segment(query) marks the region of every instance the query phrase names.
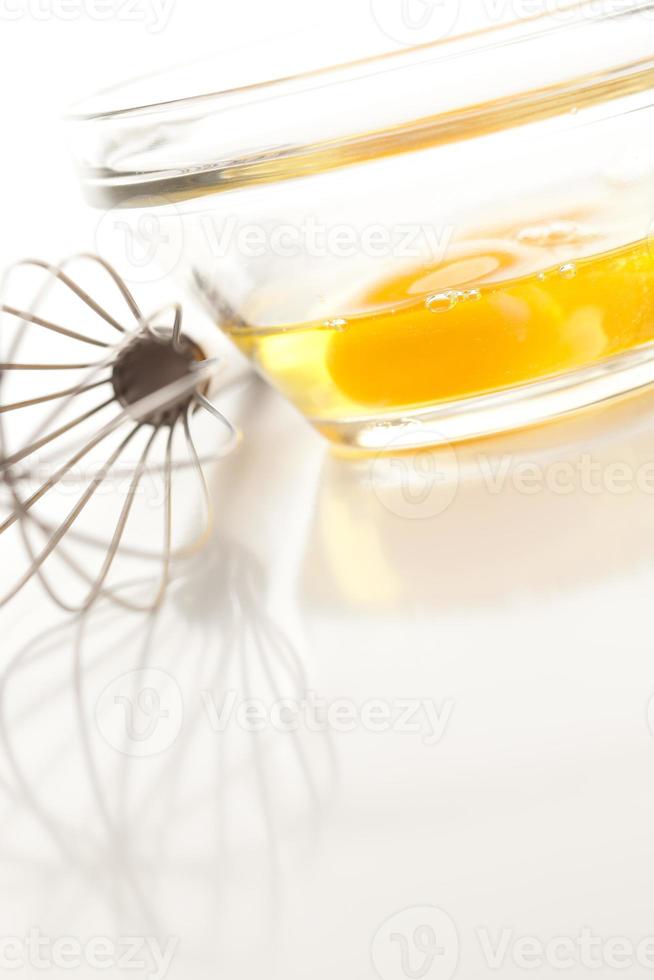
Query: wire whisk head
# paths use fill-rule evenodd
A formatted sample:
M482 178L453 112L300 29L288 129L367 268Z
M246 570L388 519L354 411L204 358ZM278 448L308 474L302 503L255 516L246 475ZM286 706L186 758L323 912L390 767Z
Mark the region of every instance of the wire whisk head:
M210 534L211 506L203 465L229 453L239 441L239 432L208 398L220 361L206 356L204 346L182 330L182 309L177 303L146 317L118 273L98 256L83 253L55 266L35 259L19 262L4 279L0 342L4 341L0 373L0 483L8 494L9 514L0 525L0 542L11 528L17 529L27 552L28 568L0 599L2 607L36 577L59 606L70 612L87 609L100 594L127 606L141 610L157 607L165 593L173 560L193 552L194 544L179 545L174 542L173 480L191 474L207 515L195 543L206 540ZM123 553L159 564L159 577L152 603L136 605L108 584L110 571ZM136 500L146 479L160 479L161 548L143 546L146 522L134 516ZM201 457L193 431L201 409L219 422L225 437L217 449ZM91 517L91 532L79 530L83 519L101 499L115 477L125 485L120 494L124 499L112 517ZM83 265L101 279L98 287L120 301L122 315L116 314L66 271L73 264ZM8 302L9 285L18 269L40 274L41 284L22 304ZM68 574L84 584L85 596L73 602L47 570L55 559L63 561ZM54 517L43 513L44 502L66 496L70 482L80 491L73 507ZM99 554L101 567L93 573L77 551L83 546ZM35 394L35 379L66 379L58 389ZM68 303L57 317L51 310L53 288L57 286ZM137 528L137 546L126 546L129 524ZM111 527L109 536L98 536L96 527ZM81 311L88 322L84 330L77 327ZM23 356L32 345L34 356Z
M144 329L134 335L118 354L113 364L111 382L118 401L128 411L168 386L187 378L198 364L206 359L201 348L189 338L181 334L175 343L149 329ZM206 395L209 382L205 379L189 391L180 395L170 404L164 404L138 416L138 411L134 415L135 420L157 427L174 425L193 405L194 400L198 394Z

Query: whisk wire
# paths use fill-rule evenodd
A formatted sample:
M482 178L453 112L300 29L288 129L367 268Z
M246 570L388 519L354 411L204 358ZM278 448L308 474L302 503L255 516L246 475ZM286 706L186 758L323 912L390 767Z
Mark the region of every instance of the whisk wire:
M110 348L110 344L69 329L53 322L40 317L25 310L21 310L5 304L0 304L0 311L18 319L19 321L41 327L49 331L86 344L102 348Z
M0 405L0 413L4 414L9 412L31 407L60 399L85 393L107 384L111 383L111 378L109 377L96 382L85 385L78 385L46 395L6 405Z
M213 517L209 488L190 425L198 409L204 409L226 429L228 437L209 458L217 459L226 455L240 440L240 432L206 396L221 360L206 357L203 350L182 331L182 306L174 302L146 319L133 296L116 271L101 257L82 252L55 265L36 259L26 259L13 266L30 266L47 272L50 278L40 287L29 309L3 303L0 310L20 322L4 362L0 363L0 391L5 372L85 371L77 386L0 405L0 475L11 495L14 509L0 526L0 537L17 523L30 561L28 569L0 600L1 608L36 576L50 597L67 612L85 611L101 596L125 608L150 612L159 606L170 583L173 559L187 557L210 537ZM153 601L145 604L122 597L106 584L119 552L137 553L122 545L142 478L151 468L150 459L157 438L164 428L167 432L163 463L152 469L163 476L163 549L142 554L161 565ZM152 428L131 475L129 487L108 543L77 530L74 525L136 434L148 426ZM64 521L50 524L34 511L35 505L61 483L74 467L123 425L131 423L130 430L93 476ZM36 312L55 281L59 282L122 336L110 342L79 332ZM173 550L173 472L188 466L196 474L205 512L202 532L192 544ZM16 360L19 348L26 342L30 325L64 338L103 349L106 353L95 363L40 363L35 359ZM118 289L135 321L132 327L125 327L64 270L75 260L87 260L104 270ZM52 404L23 446L7 454L2 420L16 410ZM45 572L45 562L54 552L87 586L82 604L73 604L57 590ZM48 445L50 460L71 453L26 500L20 492L20 480L37 470L31 463L19 474L12 469ZM115 404L118 413L78 446L60 447L57 441ZM91 575L68 550L69 540L103 547L104 555L97 575ZM77 397L111 384L111 396L53 429L58 417L68 410ZM182 464L173 460L173 444L181 423L189 461ZM28 532L28 525L46 538L39 550ZM161 317L172 312L172 327L160 326ZM109 366L110 376L97 377Z
M224 454L231 452L240 441L241 437L241 433L227 417L208 399L201 393L197 393L195 397L195 402L206 410L219 421L221 422L228 432L229 438L223 449Z
M114 402L114 396L50 433L10 456L0 459L0 473L11 468L37 451L89 419Z
M143 320L143 316L132 294L110 264L98 256L88 253L78 253L67 258L57 266L41 260L32 258L21 260L16 263L13 268L30 266L44 270L63 283L84 303L106 322L119 332L126 333L126 328L122 325L100 304L96 301L77 283L63 271L66 266L79 259L87 259L101 266L110 276L119 289L135 318L139 323ZM43 287L43 291L50 289L53 281L47 281ZM44 297L38 296L39 301Z
M82 370L94 367L95 365L91 363L79 363L75 364L71 363L63 364L37 364L15 363L6 362L0 364L0 372L7 371L55 371Z
M160 430L156 427L151 434L142 452L131 481L125 501L118 520L114 534L110 543L100 572L96 580L82 605L82 609L88 609L100 594L118 552L119 547L123 537L136 494L144 473L151 448Z
M4 596L0 597L0 609L4 606L21 591L56 548L58 544L67 533L106 478L111 469L141 426L136 425L127 435L113 452L97 474L92 479L90 484L76 504L29 568L21 578Z

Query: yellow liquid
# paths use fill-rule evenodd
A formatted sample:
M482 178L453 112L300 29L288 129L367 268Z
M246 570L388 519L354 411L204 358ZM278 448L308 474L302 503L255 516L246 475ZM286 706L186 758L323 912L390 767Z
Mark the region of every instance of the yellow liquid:
M231 331L237 343L305 414L317 421L389 413L493 391L585 366L654 340L654 248L649 240L577 260L569 259L525 272L524 256L513 244L497 242L468 242L456 255L437 265L398 272L368 287L342 315L326 322L322 320L288 326ZM547 255L531 250L531 265Z

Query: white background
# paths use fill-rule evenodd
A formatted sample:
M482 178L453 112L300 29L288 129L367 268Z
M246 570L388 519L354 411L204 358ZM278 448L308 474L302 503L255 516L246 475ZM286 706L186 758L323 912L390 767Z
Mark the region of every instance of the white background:
M323 443L278 397L260 387L238 410L246 436L242 452L211 477L220 523L205 566L175 591L163 611L147 662L174 682L160 754L137 758L116 752L116 737L93 720L104 691L130 695L123 676L141 666L150 623L142 617L92 614L83 643L82 690L75 690L76 629L34 587L2 612L2 768L0 936L21 940L33 928L51 937L154 936L180 940L169 976L349 980L492 976L480 935L510 936L501 976L529 974L513 945L519 935L573 944L586 927L605 942L623 936L634 945L653 934L654 742L647 719L654 674L651 609L654 592L654 497L634 479L654 457L651 395L588 416L460 450L457 493L448 507L409 513L393 491L376 493L368 464L347 464L329 456ZM83 202L59 117L68 104L105 84L224 48L311 31L325 37L325 58L396 46L363 2L173 0L165 30L151 31L142 19L50 16L0 1L1 264L28 254L52 259L93 245L97 217ZM292 640L317 696L356 705L426 699L449 714L442 740L427 746L421 734L356 728L301 736L300 753L291 736L267 731L260 740L232 727L226 735L211 731L201 695L229 646L230 598L236 581L238 648L223 684L244 695L238 658L254 658L254 690L288 692L288 673L274 652L272 678L265 666L278 629ZM575 953L568 975L643 977L652 970L609 953L594 972ZM574 478L570 492L559 487L561 463L576 469L588 452L600 468L601 486L591 492ZM430 968L417 947L416 927L433 922L441 950ZM523 462L536 463L543 478L535 492L526 492L513 474ZM8 585L20 560L0 542L1 580ZM615 463L626 463L632 479L626 490L607 477ZM502 487L489 489L487 473L508 460L508 476ZM413 973L403 970L393 934L405 936ZM102 972L84 963L75 976L123 976L114 964ZM92 733L90 754L75 712L80 706ZM253 569L258 586L250 594L238 574ZM562 964L552 959L537 976L558 976ZM14 976L43 976L25 961Z

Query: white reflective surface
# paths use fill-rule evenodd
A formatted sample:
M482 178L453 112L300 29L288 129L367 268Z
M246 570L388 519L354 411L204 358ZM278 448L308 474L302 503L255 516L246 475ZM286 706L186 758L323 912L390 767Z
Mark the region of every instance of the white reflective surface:
M562 423L455 450L455 457L404 457L394 462L339 460L288 406L260 383L225 403L246 434L241 450L211 471L217 526L210 545L177 575L161 613L152 619L98 604L81 622L58 613L35 584L0 613L0 963L17 977L140 977L245 980L387 980L546 976L644 977L651 972L652 905L654 785L652 598L654 594L654 400L648 395ZM28 253L54 260L79 248L96 248L98 216L85 210L54 119L65 99L114 78L213 48L228 14L210 31L201 18L208 4L176 5L169 30L152 36L139 24L18 20L1 26L7 99L4 121L14 135L4 144L2 265ZM240 5L228 15L263 38L279 15L277 7ZM146 307L181 298L172 282L134 283ZM0 587L9 586L23 557L19 543L0 547ZM404 36L395 10L373 4L389 38ZM296 2L298 30L309 8ZM194 521L183 501L176 519ZM356 16L369 20L369 3L360 4ZM110 258L127 273L119 248Z
M552 971L574 941L576 969L588 969L582 956L619 959L608 940L623 936L633 943L631 975L642 975L637 944L651 933L649 909L654 740L648 726L648 700L654 689L649 622L654 528L651 400L646 397L545 429L457 449L456 493L444 510L428 499L439 464L404 456L395 481L376 478L376 461L339 461L277 396L255 381L233 406L247 435L240 453L219 465L212 482L219 523L212 544L176 579L161 613L151 619L98 606L83 620L65 620L33 588L3 613L2 726L4 934L76 938L86 956L95 937L141 936L172 957L167 976L255 977L407 976L491 975L495 955L507 976L522 976L526 954L517 939L531 936L544 946L544 965ZM149 947L142 948L146 975L162 967ZM583 946L584 927L604 944ZM597 975L613 975L606 961Z

